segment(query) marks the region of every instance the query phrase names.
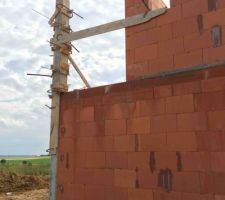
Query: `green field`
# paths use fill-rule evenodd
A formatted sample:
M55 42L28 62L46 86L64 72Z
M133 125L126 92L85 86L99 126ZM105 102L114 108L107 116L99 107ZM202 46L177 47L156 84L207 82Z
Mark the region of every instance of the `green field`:
M50 171L50 158L48 157L36 157L26 158L21 157L21 158L0 158L0 161L3 159L7 160L6 161L6 163L4 163L0 162L0 170L0 171L7 172L13 172L22 175L36 175L45 176L49 175Z

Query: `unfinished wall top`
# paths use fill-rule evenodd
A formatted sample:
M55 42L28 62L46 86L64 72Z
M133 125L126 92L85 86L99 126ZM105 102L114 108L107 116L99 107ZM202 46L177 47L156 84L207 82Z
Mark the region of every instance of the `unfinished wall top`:
M126 66L127 80L131 80L144 75L186 67L198 65L205 63L214 63L225 59L225 36L224 32L225 24L225 0L171 0L171 7L164 16L160 16L144 24L129 28L126 29ZM126 17L147 11L146 7L141 0L126 0ZM160 1L153 1L153 0L148 3L157 3Z

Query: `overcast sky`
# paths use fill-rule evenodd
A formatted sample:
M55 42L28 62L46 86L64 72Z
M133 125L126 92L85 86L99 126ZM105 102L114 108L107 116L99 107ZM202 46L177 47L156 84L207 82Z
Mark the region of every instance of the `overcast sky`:
M34 9L48 16L52 15L55 4L55 0L0 0L0 33L1 37L0 48L0 147L0 155L35 155L44 154L46 149L48 148L49 138L50 110L45 105L51 105L46 92L49 88L52 81L48 78L28 77L26 73L36 73L49 74L50 70L42 69L40 67L49 67L52 63L51 52L47 41L51 37L52 32L45 18L32 11ZM82 40L75 43L75 46L80 50L80 54L74 52L73 56L76 61L92 86L95 86L125 81L125 43L124 30L111 33ZM71 7L77 12L85 18L85 21L75 17L71 20L71 26L73 30L77 30L123 18L124 18L124 0L77 0L75 1L71 0ZM70 90L82 88L84 86L71 67L71 74L69 78Z

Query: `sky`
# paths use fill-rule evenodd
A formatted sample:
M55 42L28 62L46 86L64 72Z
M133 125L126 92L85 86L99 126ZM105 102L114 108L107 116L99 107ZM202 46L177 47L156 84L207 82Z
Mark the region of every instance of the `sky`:
M35 77L26 76L27 73L33 73L50 74L50 71L44 68L49 68L52 63L52 53L47 42L51 37L53 33L52 29L48 26L48 20L34 12L32 9L36 10L50 17L54 11L55 4L55 0L0 0L0 33L1 37L0 46L0 146L0 155L36 155L45 154L49 144L50 110L44 105L52 105L46 92L50 88L51 78ZM120 30L114 32L81 40L73 43L78 48L80 53L74 52L72 57L74 58L87 79L93 87L103 85L125 81L125 39L124 30ZM71 21L71 27L74 31L120 19L124 18L124 0L77 0L75 1L71 0L71 8L85 18L84 20L74 17ZM84 86L79 77L71 67L68 83L70 87L70 91L83 88Z

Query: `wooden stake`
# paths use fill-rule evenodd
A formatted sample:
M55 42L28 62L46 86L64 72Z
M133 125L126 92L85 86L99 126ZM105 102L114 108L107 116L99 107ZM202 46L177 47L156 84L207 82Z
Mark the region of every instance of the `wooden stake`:
M54 48L53 64L52 68L53 72L52 77L52 83L51 87L52 93L52 103L51 107L54 108L51 112L51 127L50 140L50 144L51 166L51 172L50 185L49 200L56 200L57 188L57 171L58 151L58 147L59 127L60 105L60 93L68 91L67 80L68 73L68 69L63 68L62 66L68 65L68 59L67 55L63 54L58 46ZM63 28L69 26L69 17L61 12L59 12L55 19L56 25L54 28L54 37L56 38L60 36L60 35L67 36L67 32L63 31ZM70 7L70 0L56 0L56 6L60 4L68 8Z

